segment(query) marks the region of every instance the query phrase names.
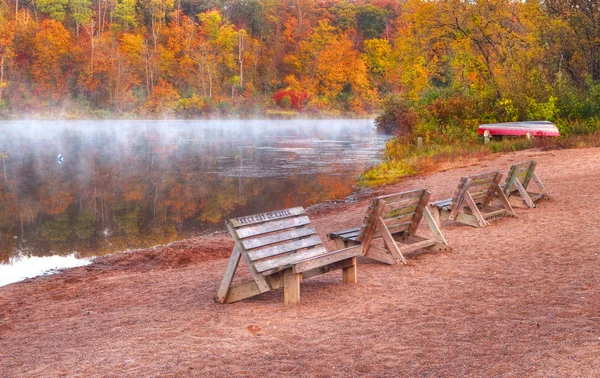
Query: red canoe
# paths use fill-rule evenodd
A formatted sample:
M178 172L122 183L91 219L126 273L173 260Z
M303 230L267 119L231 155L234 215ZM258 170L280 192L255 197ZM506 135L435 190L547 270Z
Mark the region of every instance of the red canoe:
M525 122L516 122L487 124L483 124L478 127L478 134L483 135L487 129L491 136L526 136L529 132L533 136L537 137L540 136L550 136L555 137L560 135L558 128L552 122L546 121L529 121Z

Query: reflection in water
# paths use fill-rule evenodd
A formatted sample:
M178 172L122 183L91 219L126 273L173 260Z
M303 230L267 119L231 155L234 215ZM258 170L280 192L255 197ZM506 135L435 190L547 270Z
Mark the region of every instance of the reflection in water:
M330 199L338 199L349 195L357 174L378 161L386 138L375 134L371 120L273 121L40 121L0 122L0 263L6 264L13 256L35 256L68 255L76 251L79 258L166 243L220 227L223 218L295 206L306 206Z

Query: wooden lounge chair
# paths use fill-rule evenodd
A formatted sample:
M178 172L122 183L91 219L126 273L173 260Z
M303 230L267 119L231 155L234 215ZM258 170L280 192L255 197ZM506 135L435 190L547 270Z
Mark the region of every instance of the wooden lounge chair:
M522 208L533 208L538 201L551 199L548 192L535 172L536 164L535 160L528 161L512 165L507 176L506 181L503 187L503 191L512 206ZM539 192L527 191L532 179L537 185Z
M499 217L508 216L512 216L517 217L515 213L499 185L502 175L499 171L491 172L462 177L456 190L453 197L448 199L433 202L429 204L435 220L437 224L441 226L441 221L447 219L452 220L475 227L484 227L489 225L488 220ZM501 202L500 206L495 206L491 204L495 193Z
M430 196L430 192L425 189L419 189L412 191L377 197L372 200L365 217L362 226L341 231L329 233L328 238L335 241L338 248L345 248L361 244L362 250L362 255L388 264L408 264L403 254L422 249L433 251L452 251L427 207ZM429 239L415 234L423 217L424 216L434 238ZM375 238L383 238L384 249L372 244Z
M304 279L336 269L342 269L343 283L356 283L356 256L360 254L360 247L352 247L330 252L325 249L302 206L288 209L244 217L229 219L226 223L228 229L235 242L235 245L215 300L221 303L231 303L275 289L284 287L284 304L300 304L300 282ZM242 256L254 280L232 285L233 278Z

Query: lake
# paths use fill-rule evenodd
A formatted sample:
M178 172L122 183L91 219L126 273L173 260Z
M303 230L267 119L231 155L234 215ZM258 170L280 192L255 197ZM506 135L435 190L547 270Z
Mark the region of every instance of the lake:
M14 271L17 266L31 266L23 261L35 256L38 268L46 256L56 269L56 256L64 256L66 266L71 266L75 260L126 250L148 247L221 229L223 219L296 206L310 206L327 200L342 199L351 194L358 174L380 161L387 137L375 133L372 120L207 120L203 121L30 121L0 122L0 268Z

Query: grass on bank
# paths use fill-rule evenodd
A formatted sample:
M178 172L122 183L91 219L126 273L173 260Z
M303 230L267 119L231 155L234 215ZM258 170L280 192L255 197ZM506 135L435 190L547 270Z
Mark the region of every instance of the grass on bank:
M529 140L525 138L505 138L501 140L494 140L485 146L481 140L466 143L449 145L437 144L426 144L420 147L410 137L400 137L392 139L386 145L384 161L379 165L371 168L359 176L358 185L364 187L370 187L395 183L406 177L418 174L434 172L452 164L459 165L488 157L493 154L519 151L536 148L542 150L573 148L600 147L600 131L584 135L575 135L557 138L536 138Z

